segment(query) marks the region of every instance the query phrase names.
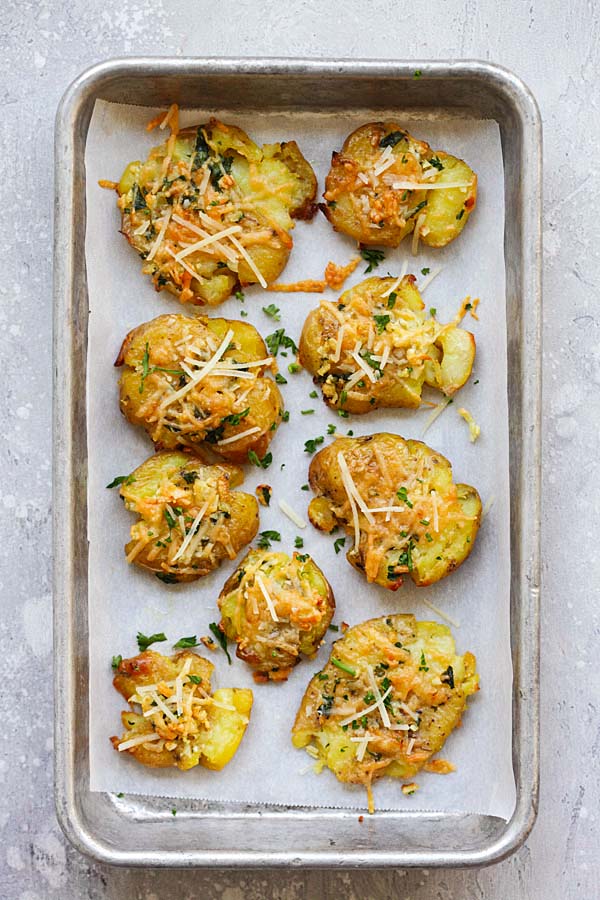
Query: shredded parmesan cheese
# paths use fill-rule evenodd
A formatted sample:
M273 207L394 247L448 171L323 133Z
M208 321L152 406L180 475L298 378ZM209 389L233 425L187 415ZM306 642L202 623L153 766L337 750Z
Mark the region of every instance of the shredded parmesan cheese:
M184 396L215 368L223 355L226 351L234 335L233 331L229 329L219 347L213 357L205 363L195 375L193 379L180 389L164 399L162 405L163 409L170 405L177 400Z
M197 531L209 505L209 501L206 501L196 516L189 531L185 537L179 549L173 558L173 562L177 561L185 552L187 549Z
M231 242L239 252L255 275L257 277L258 281L263 289L267 289L267 283L264 277L242 244L232 235L230 235Z
M458 409L458 413L465 421L469 427L470 442L475 442L479 437L481 432L481 428L475 421L471 413L463 407Z
M426 606L447 622L455 627L460 627L459 622L455 620L448 615L443 612L437 607L432 603L426 599L422 599L425 606Z
M253 434L260 432L260 427L255 426L243 431L238 433L227 438L217 441L217 445L220 446L227 445L238 441Z
M348 497L352 496L370 524L374 524L374 519L367 505L360 494L353 480L343 453L340 451L337 456L343 483Z
M279 499L279 506L282 512L299 528L306 529L307 524L284 499Z
M228 228L213 235L209 235L201 240L190 245L178 253L175 258L178 262L185 257L227 236L231 236L236 233L242 231L241 226L237 225L233 225Z
M366 665L369 683L377 701L377 706L384 726L389 728L391 725L391 721L387 710L383 702L382 696L374 676L373 667L369 664Z
M152 733L139 735L126 741L119 743L117 749L121 752L130 749L130 748L150 742L161 740L161 736L154 732Z
M419 286L419 290L422 294L425 290L431 283L441 272L443 267L440 267L429 272L429 273L423 280Z
M275 623L280 621L277 615L273 601L268 591L260 574L255 574L255 580L264 598L271 617Z
M172 212L170 208L162 219L160 229L155 241L150 250L146 259L149 261L153 259L159 247L162 242L169 224Z
M436 420L452 401L450 397L437 404L428 418L425 423L421 433L422 438Z
M392 686L390 685L383 695L379 694L379 700L372 704L340 721L338 724L342 727L350 724L354 721L363 717L364 716L369 714L380 707L392 691Z

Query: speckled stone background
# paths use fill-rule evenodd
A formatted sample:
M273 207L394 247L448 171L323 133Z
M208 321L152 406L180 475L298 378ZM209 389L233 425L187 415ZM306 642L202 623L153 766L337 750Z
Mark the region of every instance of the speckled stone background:
M115 900L311 898L430 900L522 900L596 900L600 895L599 832L600 682L598 662L600 574L597 534L600 482L597 478L600 416L600 242L598 156L600 133L600 8L591 0L440 0L426 4L387 0L291 0L286 4L265 0L65 0L61 3L5 0L0 5L0 133L2 236L0 243L0 338L3 386L0 499L3 533L0 549L3 726L0 765L0 897L21 900L111 898ZM249 873L114 870L88 861L66 845L54 817L52 793L52 737L50 549L52 132L54 112L66 85L85 67L106 57L138 54L359 56L487 59L509 66L529 84L539 101L545 125L544 508L544 564L542 670L542 782L539 820L527 844L505 863L480 871L297 872Z

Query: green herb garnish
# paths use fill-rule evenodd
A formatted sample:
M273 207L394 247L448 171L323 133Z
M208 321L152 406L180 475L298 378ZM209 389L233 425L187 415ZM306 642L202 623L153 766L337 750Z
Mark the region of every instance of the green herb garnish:
M380 263L385 259L385 255L384 251L374 248L365 247L360 249L360 256L369 264L365 270L365 273L369 273L379 266Z
M312 439L307 440L304 445L304 452L311 454L316 451L317 446L321 445L324 441L324 436L319 436Z
M227 640L226 636L216 623L213 622L209 624L209 628L212 633L215 637L219 645L225 653L227 657L229 666L232 662L228 649Z
M141 652L145 651L152 643L163 642L167 640L167 638L163 632L157 633L147 636L140 632L138 632L136 637L139 648Z
M345 672L353 677L356 677L356 670L352 667L340 660L332 657L331 661L337 668Z
M270 541L281 541L281 536L279 532L272 530L266 530L259 533L258 547L262 549L269 549L271 545Z
M122 484L129 485L135 482L135 479L132 474L125 476L118 476L113 479L105 488L110 489Z
M262 308L264 313L275 321L280 321L281 317L280 310L273 302L267 306Z
M117 670L119 667L122 661L122 655L118 654L120 655L116 655L112 656L111 665L111 666L113 670Z
M337 538L334 542L334 549L336 554L338 554L345 545L346 541L345 537Z
M174 647L179 648L185 649L194 647L199 646L196 635L185 637L180 638L174 645Z

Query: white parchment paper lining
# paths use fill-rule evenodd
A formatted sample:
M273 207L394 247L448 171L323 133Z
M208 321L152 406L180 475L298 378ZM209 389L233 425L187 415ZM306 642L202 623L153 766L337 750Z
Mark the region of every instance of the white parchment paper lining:
M330 632L316 659L300 663L286 684L255 686L248 667L237 659L230 668L220 650L209 657L216 664L215 685L254 686L255 702L250 725L235 759L220 774L200 767L188 772L145 769L112 749L108 736L121 733L119 714L125 703L112 687L111 656L136 654L135 632L165 632L170 641L154 648L167 653L181 635L208 634L208 623L219 619L216 598L234 563L193 584L169 586L125 562L123 550L134 517L126 512L116 490L104 489L114 476L129 473L153 452L147 434L127 423L119 412L115 358L127 330L164 312L190 312L167 293L156 294L135 253L120 234L114 194L98 187L98 179L118 179L129 160L141 158L164 136L145 133L145 123L157 111L96 102L86 145L87 232L86 251L90 309L88 355L88 485L90 672L90 777L92 790L200 799L338 807L365 807L364 790L339 783L327 770L318 776L308 769L310 758L290 745L290 730L308 678L324 664L336 635ZM450 737L442 754L458 767L448 776L420 773L418 794L405 798L397 780L384 779L374 786L378 809L418 809L489 814L509 819L516 805L511 746L512 675L509 630L509 499L506 361L505 280L503 248L504 184L499 130L494 121L392 114L418 137L467 160L479 176L479 206L460 238L444 250L422 250L416 261L409 256L409 270L421 279L420 268L444 266L423 296L443 322L453 316L465 294L481 298L479 323L468 317L464 325L477 335L477 357L472 379L427 433L427 442L452 460L455 480L475 484L484 500L495 499L469 559L457 572L429 589L417 589L409 582L395 594L367 583L333 549L333 538L320 535L309 525L302 533L304 545L331 580L337 600L335 622L352 624L391 612L413 612L419 619L437 618L421 600L425 597L461 623L454 631L459 651L476 653L482 689L471 701L460 728ZM291 375L282 390L291 418L271 443L274 461L267 473L247 466L246 490L265 480L275 489L270 509L261 509L261 528L281 531L281 548L290 551L299 530L277 510L280 496L304 516L311 494L302 491L310 458L304 451L304 440L325 433L328 422L362 435L386 429L418 439L429 411L381 411L345 420L308 395L314 387L307 372ZM362 122L385 118L381 112L346 115L231 114L207 110L182 114L183 125L205 121L212 112L243 127L258 143L295 138L317 173L321 192L332 149L340 149L345 136ZM354 243L333 231L320 212L311 223L297 223L294 250L281 281L321 277L329 259L345 264L356 252ZM245 291L248 318L264 336L278 327L261 309L272 301L282 309L281 325L297 340L307 312L320 301L319 295L266 293L257 287ZM376 274L397 274L411 249L408 243L388 252ZM479 442L470 444L467 427L455 411L464 404L483 427ZM211 314L239 318L240 302L232 298ZM345 287L362 281L365 266L361 264ZM302 417L300 410L314 408L314 414Z

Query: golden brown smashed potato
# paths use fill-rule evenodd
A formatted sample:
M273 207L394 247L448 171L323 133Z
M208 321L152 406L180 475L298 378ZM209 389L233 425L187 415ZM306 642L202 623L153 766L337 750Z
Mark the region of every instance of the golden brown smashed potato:
M245 545L252 541L258 529L258 505L255 496L231 489L244 482L243 472L239 467L229 464L207 465L191 455L179 452L161 452L151 457L122 481L120 492L127 509L138 514L139 520L131 527L131 539L125 547L127 561L153 572L166 583L190 582L208 574L219 566L224 559L233 559Z
M331 621L335 608L333 592L324 575L308 554L294 553L292 559L285 553L256 549L249 552L225 584L218 601L222 616L221 627L228 639L237 642L237 656L247 662L255 671L255 680L260 681L270 680L279 681L286 680L292 669L300 660L300 655L314 656Z
M338 439L315 455L309 468L309 483L315 495L309 506L309 519L318 530L330 532L340 525L354 537L354 545L346 554L348 561L370 581L396 591L407 574L417 586L431 585L452 572L466 559L472 550L481 519L481 501L477 490L469 485L453 483L451 464L446 458L423 443L388 433L380 433L370 436Z
M464 161L441 151L433 151L426 142L418 140L395 122L376 122L363 125L348 136L340 153L333 153L331 168L326 180L325 201L321 208L335 229L352 237L361 244L397 247L407 234L418 232L413 247L414 252L419 238L430 247L443 247L459 235L475 206L477 191L477 176Z
M343 293L337 302L323 301L306 318L299 345L299 360L323 391L323 396L328 406L360 414L381 407L402 407L415 408L420 405L423 385L427 384L451 396L464 385L471 373L475 355L475 338L471 333L458 327L457 319L445 325L424 313L424 305L412 274L401 279L371 277Z
M316 177L294 141L258 147L240 128L212 119L206 124L173 133L169 140L152 149L144 162L134 161L127 166L118 185L118 205L122 215L122 232L144 261L142 271L151 276L157 290L165 288L184 302L213 307L224 301L237 287L259 282L263 287L275 280L285 267L293 242L289 234L294 225L293 219L311 219L315 209Z
M449 735L459 724L469 696L479 689L475 658L470 652L457 656L453 638L448 627L432 622L418 622L413 615L392 615L367 621L351 628L333 645L329 662L310 682L297 715L292 733L293 746L307 749L316 761L317 772L327 766L341 782L363 784L367 787L370 813L374 810L371 789L372 782L385 775L409 780L422 768L444 773L454 770L450 764L441 760L430 763L431 757L440 751Z
M234 462L245 462L253 452L260 460L264 457L283 415L283 400L276 384L266 373L278 369L256 328L248 323L217 318L162 315L132 330L125 339L115 365L126 365L120 380L120 408L129 421L145 428L158 449L192 448L197 452L207 446L218 455Z
M132 710L121 713L122 723L125 731L121 738L112 737L111 741L116 750L129 753L141 764L151 767L175 767L184 771L199 765L216 770L222 769L234 756L247 728L253 701L252 691L248 689L224 688L211 693L211 677L214 667L211 662L189 651L181 652L169 658L150 649L132 658L120 661L113 683L116 689L130 704Z

